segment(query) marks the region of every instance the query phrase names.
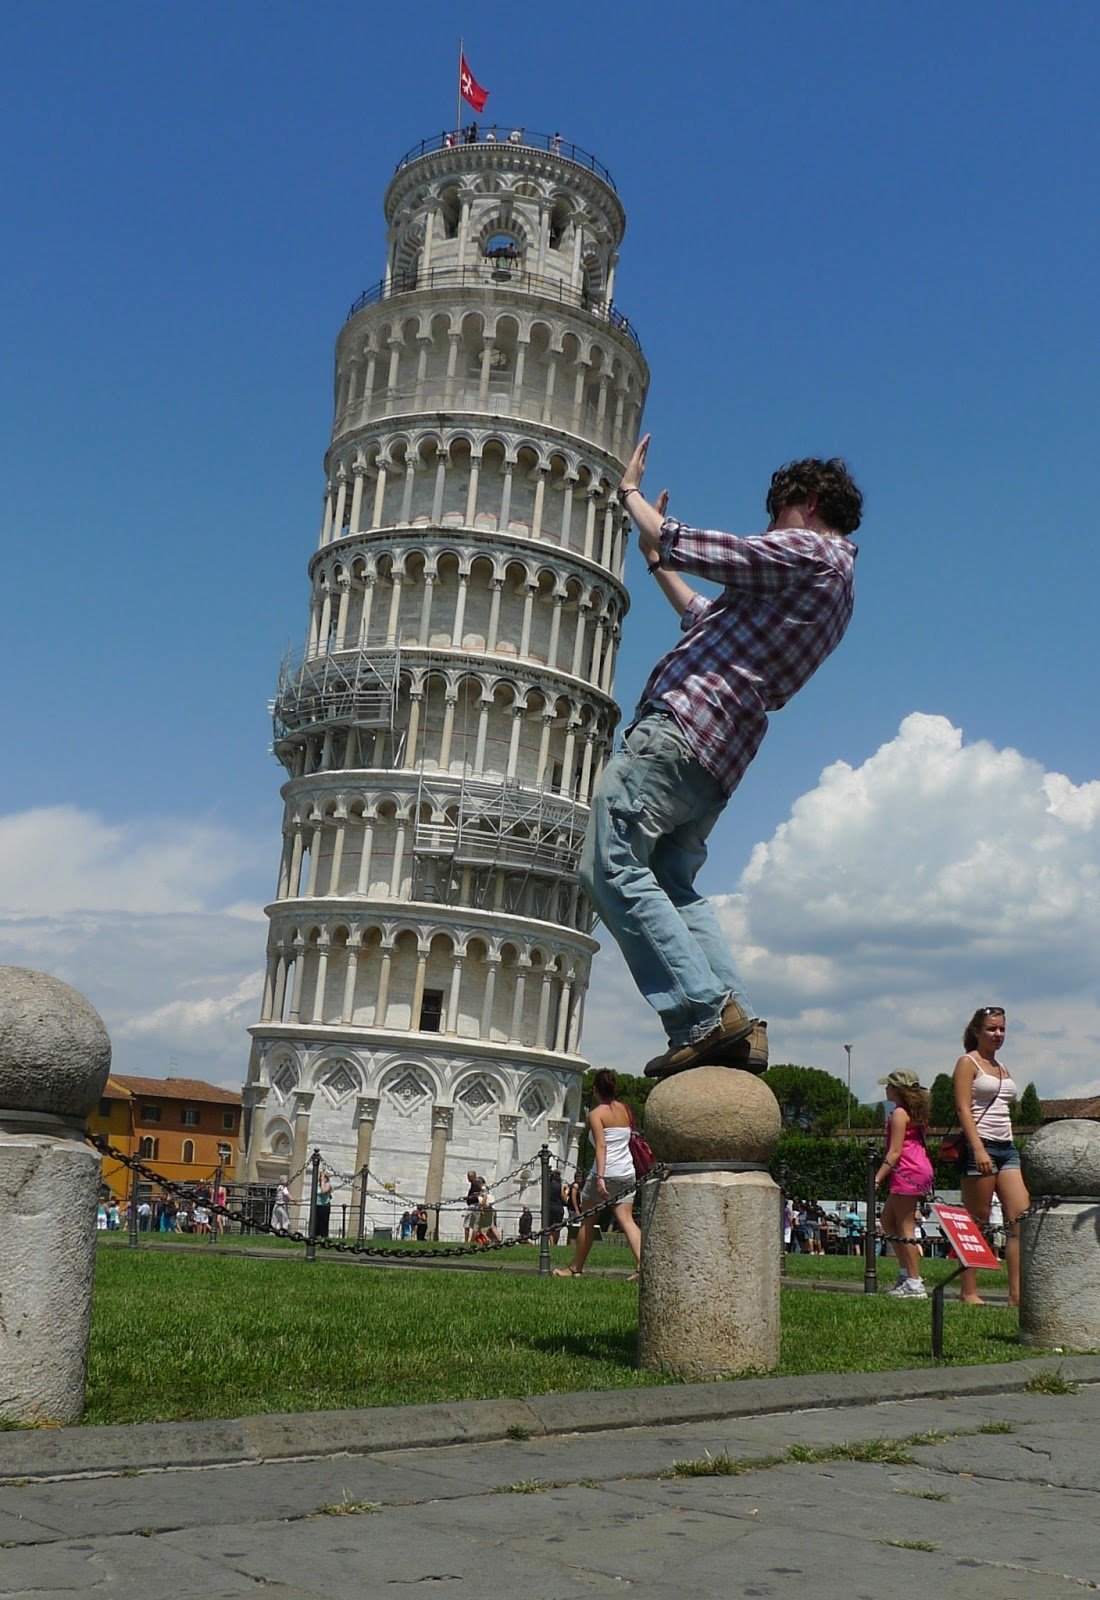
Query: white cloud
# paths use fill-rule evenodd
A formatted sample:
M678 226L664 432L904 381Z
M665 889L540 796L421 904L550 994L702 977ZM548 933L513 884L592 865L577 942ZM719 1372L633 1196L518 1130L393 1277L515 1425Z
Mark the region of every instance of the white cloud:
M252 862L254 847L225 829L181 819L145 819L113 824L75 806L57 805L0 817L0 903L5 911L36 915L100 909L141 913L198 911L207 908L244 864Z
M246 1026L258 1018L264 948L263 915L258 896L239 898L250 874L259 882L271 873L271 850L222 828L168 817L113 823L70 805L36 809L0 818L0 962L37 968L69 982L97 1006L111 1033L115 1070L157 1077L169 1072L239 1085L243 1080L249 1045Z
M736 890L716 900L756 1009L768 1018L773 1061L795 1060L845 1075L844 1042L853 1043L853 1088L877 1099L874 1081L894 1065L909 1064L927 1075L950 1069L960 1050L962 1025L977 1004L1004 1003L1011 1029L1005 1055L1022 1084L1032 1078L1046 1097L1100 1090L1100 997L1096 980L1100 947L1100 781L1077 786L1011 749L998 750L984 740L966 745L959 730L943 717L913 713L894 737L859 767L832 764L769 840L756 846ZM649 1054L649 1040L621 1042L636 1013L618 968L600 955L585 1044L624 1068Z

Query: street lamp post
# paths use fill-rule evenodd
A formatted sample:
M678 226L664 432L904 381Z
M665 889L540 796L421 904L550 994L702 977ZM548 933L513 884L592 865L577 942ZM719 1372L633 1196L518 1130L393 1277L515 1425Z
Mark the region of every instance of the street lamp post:
M846 1043L843 1047L846 1053L847 1061L847 1128L849 1132L851 1128L851 1059L853 1047L851 1043Z

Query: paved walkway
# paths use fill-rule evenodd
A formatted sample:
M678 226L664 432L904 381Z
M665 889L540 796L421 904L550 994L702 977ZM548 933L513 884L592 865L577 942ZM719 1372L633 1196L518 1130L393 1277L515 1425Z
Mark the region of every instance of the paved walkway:
M452 1600L578 1600L629 1593L650 1600L770 1597L824 1600L1073 1600L1100 1588L1100 1358L1066 1358L1060 1369L1084 1384L1075 1394L1047 1395L1021 1389L1029 1375L1054 1368L1051 1358L996 1367L673 1387L506 1402L253 1419L223 1423L0 1434L0 1594L7 1600L70 1596L85 1600L210 1600L260 1594L284 1600L353 1600L426 1595ZM737 1470L722 1476L666 1477L676 1462L703 1461L725 1457Z

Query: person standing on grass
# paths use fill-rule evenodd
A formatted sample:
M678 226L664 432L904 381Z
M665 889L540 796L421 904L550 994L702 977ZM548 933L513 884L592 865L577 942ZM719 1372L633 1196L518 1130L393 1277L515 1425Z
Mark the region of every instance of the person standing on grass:
M682 640L658 662L646 683L621 749L609 760L593 796L579 875L588 898L621 949L641 996L659 1013L670 1047L645 1065L645 1075L660 1078L701 1065L718 1064L762 1073L768 1065L766 1024L754 1015L717 914L695 887L712 830L765 737L769 714L786 705L840 643L853 611L856 549L848 537L861 525L862 496L841 460L804 459L775 471L766 498L768 529L752 538L694 528L667 516L667 490L651 505L640 492L650 438L647 434L635 449L618 485L619 498L638 529L640 554L680 620ZM681 572L721 584L717 598L705 598L687 585Z
M617 1083L614 1072L601 1068L594 1076L594 1091L597 1103L589 1113L588 1123L595 1156L581 1195L582 1212L601 1204L612 1204L615 1219L627 1240L635 1259L635 1271L629 1276L636 1280L640 1268L642 1236L633 1216L632 1192L637 1182L629 1143L632 1126L631 1114L625 1104L616 1098ZM594 1238L595 1221L588 1215L580 1224L574 1246L574 1256L571 1265L554 1271L555 1277L575 1277L581 1275Z
M881 1214L882 1235L890 1238L899 1267L897 1284L886 1292L892 1297L906 1299L927 1299L921 1276L920 1251L914 1239L918 1204L933 1188L933 1168L924 1143L924 1130L928 1124L928 1092L923 1089L916 1074L908 1069L894 1069L880 1083L893 1107L886 1124L887 1152L875 1176L876 1188L884 1182L889 1182L889 1195Z
M315 1201L315 1238L328 1238L330 1233L332 1190L331 1176L327 1170L321 1170Z
M1008 1277L1008 1302L1018 1307L1020 1296L1020 1251L1018 1218L1031 1202L1020 1169L1019 1153L1014 1142L1009 1106L1017 1096L1017 1086L996 1055L1005 1040L1006 1020L1003 1006L983 1006L974 1013L963 1034L965 1054L955 1063L954 1082L957 1118L966 1141L958 1161L963 1204L983 1229L989 1224L994 1196L1001 1200L1006 1225L1005 1258ZM978 1294L975 1268L964 1269L960 1278L961 1299L968 1304L984 1304Z
M276 1187L275 1198L271 1219L271 1225L276 1232L283 1233L289 1232L290 1226L290 1214L289 1209L291 1197L289 1186L285 1178L280 1179Z
M463 1243L471 1243L477 1231L482 1181L474 1170L469 1170L467 1174L468 1187L465 1202Z

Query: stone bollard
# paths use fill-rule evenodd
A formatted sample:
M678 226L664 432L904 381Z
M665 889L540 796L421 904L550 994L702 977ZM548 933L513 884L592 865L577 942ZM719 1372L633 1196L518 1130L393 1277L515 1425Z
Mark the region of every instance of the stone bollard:
M1021 1224L1021 1279L1020 1340L1025 1344L1072 1351L1100 1349L1100 1122L1073 1119L1047 1124L1028 1139L1022 1150L1023 1173L1032 1202L1045 1196L1063 1196L1058 1205L1026 1217Z
M674 1164L701 1164L710 1170L679 1170L649 1188L643 1224L645 1239L640 1289L639 1367L665 1371L688 1380L705 1380L777 1366L780 1352L780 1192L766 1170L721 1171L721 1163L766 1163L773 1155L781 1129L781 1114L774 1096L760 1078L738 1070L714 1066L693 1069L662 1081L646 1101L645 1133L659 1161Z
M78 992L55 978L28 969L0 966L0 1282L0 1420L25 1423L69 1423L79 1420L84 1406L101 1159L83 1137L86 1114L101 1096L110 1068L111 1045L100 1016Z

